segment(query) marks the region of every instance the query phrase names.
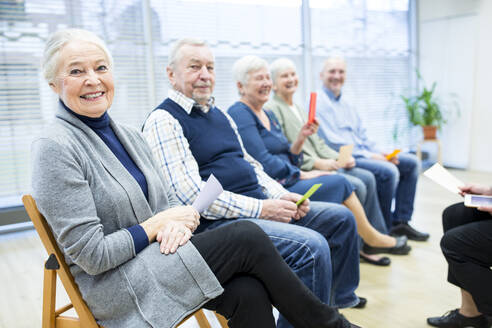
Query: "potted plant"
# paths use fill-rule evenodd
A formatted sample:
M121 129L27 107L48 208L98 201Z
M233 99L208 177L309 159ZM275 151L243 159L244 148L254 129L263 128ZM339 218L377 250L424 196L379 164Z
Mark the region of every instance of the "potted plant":
M409 121L414 125L422 126L424 137L425 140L436 139L436 133L438 128L440 129L442 125L446 122L439 105L435 99L435 93L436 83L435 81L430 89L424 86L421 92L414 96L404 97L406 96L401 95L401 99L404 101L406 109L408 113ZM419 72L417 71L418 79L422 80Z

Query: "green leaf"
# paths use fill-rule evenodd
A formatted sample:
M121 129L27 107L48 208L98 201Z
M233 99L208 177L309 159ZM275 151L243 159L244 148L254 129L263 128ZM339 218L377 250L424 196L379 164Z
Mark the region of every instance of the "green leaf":
M408 96L400 95L408 114L409 121L414 125L426 126L427 125L434 125L440 128L446 121L443 115L439 104L435 98L435 92L437 85L435 81L429 90L424 84L422 90L414 96ZM423 79L419 70L416 70L417 77L423 83Z

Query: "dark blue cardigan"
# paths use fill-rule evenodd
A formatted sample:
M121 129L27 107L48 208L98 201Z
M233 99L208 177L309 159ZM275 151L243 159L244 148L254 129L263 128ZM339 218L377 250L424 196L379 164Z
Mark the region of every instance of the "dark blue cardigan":
M279 124L273 113L266 111L271 127L270 131L265 128L259 119L249 106L241 102L237 102L228 109L229 115L233 118L237 126L247 152L261 163L266 173L286 187L289 187L299 181L300 171L299 166L302 162L302 153L298 155L290 153L290 144L282 132Z

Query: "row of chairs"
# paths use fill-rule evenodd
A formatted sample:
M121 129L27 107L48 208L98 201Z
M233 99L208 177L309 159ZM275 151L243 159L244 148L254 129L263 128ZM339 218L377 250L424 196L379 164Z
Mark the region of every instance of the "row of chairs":
M35 201L31 195L23 195L22 200L25 208L39 235L41 240L49 255L44 267L43 300L42 323L42 328L104 328L97 324L95 319L87 305L83 299L71 273L57 244L49 226L42 214L38 211ZM71 303L56 310L56 285L58 275L71 302ZM191 317L194 316L200 328L212 328L202 309L201 309L185 318L179 325ZM227 319L215 312L215 314L222 328L228 328ZM73 307L79 318L62 315Z

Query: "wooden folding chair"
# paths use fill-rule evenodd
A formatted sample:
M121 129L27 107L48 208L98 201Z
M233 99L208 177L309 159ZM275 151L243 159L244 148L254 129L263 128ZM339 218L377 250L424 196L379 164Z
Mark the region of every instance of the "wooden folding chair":
M83 299L71 273L57 244L49 226L45 219L38 210L35 202L31 195L24 195L22 199L25 208L37 231L43 244L48 252L49 256L45 264L44 272L43 299L42 328L104 328L97 324L95 319L90 310ZM62 307L58 310L55 308L56 304L56 283L57 273L72 303ZM183 320L180 325L192 316L196 319L200 328L212 328L203 311L200 309ZM73 307L78 315L78 318L61 315ZM216 313L217 319L223 328L228 327L226 319L220 315Z

